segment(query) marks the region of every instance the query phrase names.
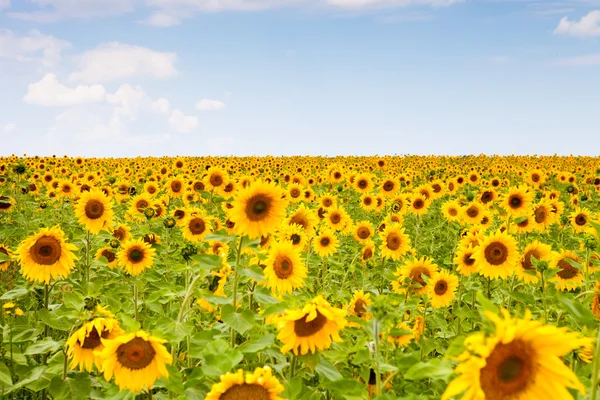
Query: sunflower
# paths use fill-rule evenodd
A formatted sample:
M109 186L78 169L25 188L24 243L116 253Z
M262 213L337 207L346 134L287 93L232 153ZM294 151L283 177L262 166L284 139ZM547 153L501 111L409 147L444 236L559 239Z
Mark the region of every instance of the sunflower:
M570 215L570 220L572 225L575 232L579 233L587 231L591 229L591 227L589 223L591 215L591 211L585 208L576 207L574 211Z
M315 237L313 242L313 246L315 253L321 257L327 257L332 255L338 250L339 241L334 232L328 229L324 229Z
M426 197L422 194L418 193L411 196L410 200L410 204L408 208L408 212L418 216L426 214L428 210L430 204Z
M379 191L383 196L387 198L394 197L400 186L398 181L393 179L386 179L386 180L382 182L379 186Z
M458 202L455 198L455 200L450 200L445 202L442 206L442 213L445 219L449 222L458 222L460 219L460 207Z
M112 229L111 235L115 238L119 240L120 242L124 242L128 241L131 237L130 233L131 229L130 227L124 224L120 224L113 228Z
M350 226L351 222L351 218L347 212L343 207L339 206L331 206L327 211L325 218L325 222L328 227L333 230L338 231L345 230L347 226Z
M182 179L178 178L174 178L169 181L168 181L166 185L167 191L170 197L174 198L181 197L184 192L186 187Z
M111 225L114 218L114 214L112 208L112 204L110 200L100 189L95 188L82 194L74 208L75 214L81 224L83 224L88 231L93 234L97 234L103 229Z
M266 267L264 270L265 279L269 288L274 292L281 294L290 293L295 289L304 286L304 280L307 276L307 269L300 256L300 249L295 248L291 242L281 242L279 243L274 243L269 250L269 254L265 262Z
M363 244L368 242L372 236L374 232L372 225L369 221L364 220L355 224L353 230L353 235L355 240Z
M12 211L13 208L15 203L16 203L15 200L11 197L0 195L0 212L8 213Z
M52 228L42 228L39 232L23 241L18 247L15 253L20 264L23 275L29 281L49 283L51 279L57 280L67 277L71 272L75 265L74 261L78 259L73 251L79 250L73 245L65 242L64 232L57 226Z
M548 201L542 200L541 202L533 206L533 216L534 230L541 232L545 231L555 220L554 215L552 211L552 205Z
M167 341L154 337L143 331L139 330L133 333L119 336L114 339L101 339L104 349L97 351L95 355L102 359L101 371L108 382L114 376L115 382L121 390L128 389L134 393L146 388L150 390L157 378L169 376L166 366L172 364L172 357L163 344Z
M131 199L131 203L128 211L130 215L143 218L146 208L151 207L154 201L150 195L146 193L143 193Z
M309 302L301 309L286 310L286 311L279 321L279 332L277 339L283 342L281 349L282 354L292 350L296 356L300 348L300 355L306 355L309 351L314 354L318 350L324 350L330 348L332 341L341 343L340 331L346 326L347 322L345 319L346 311L332 307L323 297L318 296Z
M371 260L374 256L375 248L375 244L371 241L366 242L361 250L361 261L364 265L370 258Z
M359 290L354 292L352 299L348 307L348 315L354 315L361 319L368 320L372 319L372 314L367 311L368 307L372 304L371 296L370 292L365 294L363 290Z
M490 278L500 278L504 279L513 274L519 257L516 241L513 237L503 232L499 231L485 238L472 257L476 260L477 267L481 275Z
M477 265L473 256L475 252L473 245L470 245L466 247L459 247L457 251L453 260L457 266L456 270L463 276L469 276L474 273L478 271Z
M523 251L523 255L517 264L516 275L526 283L537 283L540 273L533 264L532 257L539 261L549 261L552 254L551 246L536 240L527 245Z
M98 260L102 257L106 258L108 263L108 267L112 269L116 266L117 261L116 256L116 254L112 248L108 247L103 247L99 249L98 250L95 255L95 259Z
M301 201L304 189L303 189L302 185L301 185L297 183L293 183L288 186L287 193L289 197L291 202L295 203Z
M94 365L99 369L102 364L102 360L95 351L100 351L104 349L101 339L113 339L125 333L120 327L118 321L112 318L106 318L100 317L86 322L70 336L66 343L67 355L70 360L70 368L73 369L77 368L81 371L85 370L91 372Z
M137 240L131 240L123 244L121 249L117 254L118 264L123 268L131 275L139 275L146 269L151 267L153 263L156 250L152 248L150 244L145 243L141 238Z
M14 256L8 247L2 244L0 244L0 253L5 255L11 258ZM10 260L6 261L0 262L0 271L7 271L8 268L10 264Z
M304 204L301 204L299 208L295 211L290 214L283 222L289 225L295 224L301 226L309 237L314 234L315 228L318 223L319 219L313 210L308 209Z
M406 322L401 322L392 329L386 332L385 334L387 338L388 342L392 343L394 347L402 348L403 347L407 347L411 342L411 341L415 340L415 336L414 332Z
M235 373L228 372L226 375L221 375L219 383L213 384L211 390L207 395L205 400L237 400L241 399L256 400L281 400L280 393L284 391L284 387L272 373L269 365L261 368L256 368L254 372L244 372L241 368Z
M308 242L308 238L305 232L301 226L297 224L293 224L287 225L283 223L279 231L278 236L278 241L286 241L292 243L294 247L295 247L301 250L304 249Z
M571 399L572 397L567 388L574 388L583 394L584 388L576 376L565 364L561 358L573 350L584 346L589 339L581 337L578 333L568 332L567 328L545 325L540 321L531 321L531 314L528 310L523 319L511 318L507 311L503 310L504 319L490 312L485 312L485 316L495 324L495 333L488 337L480 333L473 334L464 341L467 349L459 358L460 363L454 371L460 375L450 383L442 396L442 400L448 400L464 392L462 399L468 400L501 399Z
M252 239L264 236L274 231L281 222L285 216L287 201L283 199L283 191L278 187L271 183L267 183L258 181L251 184L247 187L239 190L232 204L233 208L229 210L229 217L238 233L247 235Z
M458 278L454 275L445 270L440 270L438 273L434 274L427 286L429 287L429 296L431 300L431 304L433 308L440 308L449 306L455 297L455 292L458 286Z
M206 189L220 194L224 194L224 189L227 183L228 177L227 172L217 167L210 167L205 178Z
M594 286L594 295L592 301L591 310L594 315L597 319L600 319L600 281L596 280Z
M399 260L403 256L410 250L410 237L405 233L405 229L400 227L393 223L385 228L382 234L382 243L380 247L383 257L390 258L395 261Z
M570 291L579 287L584 280L583 274L580 268L577 268L571 264L568 260L575 263L579 263L581 260L573 251L561 249L559 253L554 254L549 264L549 269L558 268L560 269L550 281L557 284L557 289L563 291L565 290Z
M510 187L502 202L502 206L510 216L517 218L527 214L530 207L532 203L533 198L533 194L529 191L527 187L521 186L516 187Z
M425 257L418 259L414 259L407 262L396 271L395 275L398 276L398 281L391 281L395 291L403 294L407 287L413 291L416 295L427 293L429 289L428 284L422 277L424 274L429 280L438 270L438 266L429 259Z
M473 202L465 207L461 210L461 218L463 222L469 225L474 225L480 222L483 210L481 206L477 202Z
M198 243L202 242L204 238L207 234L211 232L211 226L208 218L202 215L202 213L191 213L182 221L182 234L183 238L193 243Z
M371 174L362 173L355 176L353 183L353 187L357 192L361 193L365 193L370 192L373 188L373 183Z

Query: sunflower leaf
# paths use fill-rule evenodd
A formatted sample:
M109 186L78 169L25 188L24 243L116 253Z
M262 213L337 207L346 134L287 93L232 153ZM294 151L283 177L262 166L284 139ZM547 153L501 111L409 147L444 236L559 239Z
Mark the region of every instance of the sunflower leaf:
M49 338L44 339L39 341L31 345L25 350L24 355L31 355L44 354L49 352L53 352L57 350L61 347L61 344Z
M10 371L7 366L3 363L0 363L0 382L1 382L7 385L12 385L12 380Z
M334 381L325 383L324 387L329 390L336 393L346 400L362 400L368 398L368 393L365 386L356 380L352 379L342 379Z
M241 345L241 346L237 349L243 353L255 353L263 350L267 348L273 346L275 337L273 334L269 334L255 340L249 341Z
M211 254L197 254L191 256L191 259L197 263L198 263L201 268L207 270L211 270L215 269L220 268L222 264L222 260L220 256Z
M89 398L89 394L91 393L91 378L89 374L85 373L70 373L68 377L63 381L61 376L56 376L52 381L50 385L50 392L55 400L75 400Z
M201 358L203 362L201 369L206 376L215 378L231 370L243 360L243 354L238 350L232 349L227 342L221 339L216 340L208 343L201 353Z
M331 381L337 381L343 379L343 376L333 364L325 358L321 357L315 369L318 373L322 375L326 378Z
M418 362L409 368L404 375L404 379L409 380L414 380L427 379L448 381L449 377L453 374L453 369L449 360L434 359L426 362Z
M25 295L29 292L27 288L18 288L7 292L3 294L0 298L0 300L10 300L21 297Z
M231 304L228 304L222 307L221 316L223 322L233 329L241 334L243 334L247 331L253 327L255 318L253 313L249 310L244 310L240 313L236 312Z
M9 261L11 260L11 256L10 258L9 256L5 254L0 252L0 263L7 262L5 261Z

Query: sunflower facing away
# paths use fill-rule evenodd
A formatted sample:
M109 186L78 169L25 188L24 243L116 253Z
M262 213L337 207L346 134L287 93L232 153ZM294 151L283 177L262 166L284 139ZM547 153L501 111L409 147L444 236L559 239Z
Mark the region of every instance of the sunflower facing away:
M279 332L277 339L283 342L281 349L282 354L292 350L296 356L300 348L300 355L304 355L309 352L314 353L318 350L323 350L328 349L331 345L332 341L341 342L340 331L346 326L347 322L345 319L346 311L332 307L323 297L317 296L301 309L287 310L279 321Z
M458 357L459 363L455 370L460 375L448 385L441 400L448 400L464 392L462 400L524 400L573 399L567 388L575 389L583 394L585 388L561 358L570 352L587 344L589 340L573 332L568 332L567 328L545 325L540 321L531 321L531 314L528 310L523 319L511 318L507 311L503 310L504 318L489 312L485 312L486 317L495 323L495 333L487 337L479 333L472 335L465 340L467 351Z
M247 235L252 239L272 233L285 217L287 201L283 199L283 191L278 187L271 183L259 182L251 183L248 187L239 190L236 197L232 203L233 207L229 212L229 219L235 223L235 228L238 233Z
M151 267L153 263L156 250L152 248L150 244L144 242L143 239L132 240L122 245L122 249L117 254L118 264L123 268L131 275L138 275L146 269Z
M280 393L284 391L284 387L272 373L269 365L261 368L256 368L254 372L244 372L241 368L235 373L230 372L221 376L219 382L213 385L205 400L239 400L243 399L254 400L281 400Z
M114 214L112 208L112 204L109 198L101 190L93 188L95 189L82 193L79 200L75 206L75 214L81 224L83 224L88 231L93 234L97 234L103 229L111 225L114 218Z
M299 288L304 286L304 280L307 276L307 271L306 266L302 260L300 254L300 250L293 246L292 242L275 243L271 246L267 260L265 262L264 276L268 286L272 291L281 294L291 293L294 289Z
M4 245L0 244L0 253L12 258L12 253L8 247ZM9 268L10 261L11 260L7 261L0 262L0 271L5 271Z
M511 236L505 233L499 231L486 237L475 252L473 257L476 261L480 274L489 278L500 278L505 279L514 273L519 256L516 240Z
M73 245L65 242L64 232L57 226L52 228L43 228L36 234L28 238L19 245L15 253L16 257L20 264L23 275L29 281L49 283L51 279L57 280L69 276L75 265L74 261L78 259L72 251L79 250Z
M85 370L90 372L95 364L97 368L101 368L102 360L94 351L100 351L104 349L101 339L113 339L125 333L120 327L118 321L112 318L106 318L100 317L87 322L72 334L66 342L67 354L70 360L70 369L79 368L80 371Z
M121 390L128 389L133 392L138 392L145 388L151 388L156 380L162 376L168 377L166 366L172 364L172 357L163 344L167 340L159 339L141 330L130 334L118 336L114 339L101 339L104 349L97 351L95 355L102 359L101 371L108 382L114 376L115 382Z

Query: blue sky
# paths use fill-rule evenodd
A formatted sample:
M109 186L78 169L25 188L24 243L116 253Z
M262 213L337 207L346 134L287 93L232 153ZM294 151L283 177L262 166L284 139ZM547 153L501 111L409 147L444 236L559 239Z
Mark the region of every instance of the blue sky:
M541 1L513 0L119 0L0 0L0 154L109 156L184 155L242 155L507 154L568 154L597 155L600 148L600 0Z

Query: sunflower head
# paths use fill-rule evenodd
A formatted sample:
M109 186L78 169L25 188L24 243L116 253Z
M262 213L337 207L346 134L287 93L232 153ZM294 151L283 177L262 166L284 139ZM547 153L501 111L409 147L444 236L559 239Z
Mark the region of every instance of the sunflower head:
M519 255L517 249L516 240L511 236L503 232L498 231L485 238L479 246L473 257L476 261L480 273L484 276L490 278L500 278L504 279L513 274L515 270Z
M118 321L112 318L99 317L85 323L70 336L66 343L67 351L67 355L71 360L70 365L71 369L79 368L80 371L84 369L90 373L94 365L99 369L103 360L93 351L99 351L103 349L102 339L113 339L125 333L120 327Z
M118 264L123 268L131 275L139 275L146 269L151 267L153 263L156 250L151 247L151 245L143 241L143 239L139 239L137 240L132 240L123 244L122 249L117 254Z
M245 372L240 369L235 373L228 372L220 377L220 381L212 386L211 390L207 395L206 400L236 400L240 399L265 400L281 400L280 393L284 391L284 387L272 373L271 368L267 366L257 368L252 372Z

